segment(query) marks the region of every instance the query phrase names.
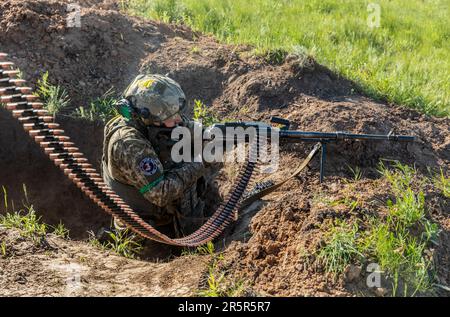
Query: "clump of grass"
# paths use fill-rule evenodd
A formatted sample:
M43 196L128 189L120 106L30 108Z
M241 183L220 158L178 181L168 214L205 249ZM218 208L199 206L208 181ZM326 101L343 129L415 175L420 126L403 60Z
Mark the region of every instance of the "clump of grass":
M7 257L7 246L5 241L2 241L0 245L0 253L4 259L5 258Z
M53 231L51 232L54 234L59 237L66 239L69 238L69 231L62 222L59 222L56 226L52 226Z
M194 99L194 107L193 112L194 110L193 119L196 121L201 121L204 127L205 126L209 126L219 121L215 114L201 101L196 99L195 101Z
M358 249L357 238L358 227L356 224L350 225L345 222L338 222L338 224L332 226L325 236L325 245L318 253L318 259L323 264L326 271L337 275L342 273L348 265L356 260L364 257Z
M183 250L182 253L183 256L190 255L207 255L214 256L215 252L215 248L213 242L209 242L203 245L199 246L194 249L190 249L188 248Z
M246 289L244 281L236 281L228 279L226 272L220 268L220 264L223 259L223 254L215 252L215 248L213 242L209 242L196 248L195 252L184 252L184 255L208 255L212 257L211 261L208 268L207 284L207 288L198 291L198 296L209 297L231 297L242 296Z
M108 240L103 242L97 239L95 235L92 231L88 232L89 236L88 242L93 246L107 250L110 250L121 256L128 258L135 258L139 254L142 249L142 244L138 242L138 237L130 232L127 228L126 230L113 230L107 231Z
M363 173L360 167L358 166L357 166L354 168L348 165L348 167L351 172L353 176L353 181L357 182L358 181L362 179Z
M268 62L270 64L277 65L281 65L284 61L287 56L288 56L288 52L286 50L282 49L274 49L264 52L263 56L267 63Z
M42 76L37 83L36 95L40 97L44 103L44 107L52 114L56 114L69 105L70 99L66 90L57 85L52 85L48 80L49 74L47 70Z
M107 233L111 239L106 242L106 248L113 250L116 253L127 258L134 258L142 249L142 245L135 240L137 239L136 235L130 233L128 229L124 230L113 230Z
M14 228L19 230L22 236L31 237L40 237L44 236L47 232L47 225L41 222L41 217L37 216L33 206L29 203L27 190L25 185L23 185L23 189L25 197L25 201L22 202L23 208L17 211L15 209L14 203L9 204L7 191L5 187L2 185L4 202L5 214L0 216L0 224L6 228Z
M246 287L244 281L239 281L231 284L226 279L225 272L218 272L217 268L213 265L210 265L208 272L208 278L207 282L208 284L208 288L204 290L199 291L199 296L208 297L235 297L242 296L245 292Z
M450 178L445 176L442 168L441 167L439 174L435 175L433 178L433 182L435 186L439 189L446 198L450 198Z
M102 96L91 101L87 107L81 106L76 109L73 114L74 117L86 119L92 121L99 120L105 122L118 115L118 111L116 107L117 99L111 89L106 92Z
M11 228L18 229L21 235L25 237L40 238L44 237L49 231L49 229L52 229L52 233L63 238L68 238L69 230L65 228L64 224L61 222L55 226L51 226L41 222L41 217L37 215L33 205L29 202L27 189L24 183L23 189L25 201L22 201L22 208L17 211L14 206L13 202L9 203L8 198L8 194L6 188L2 185L4 200L5 215L0 215L0 225L6 228Z
M203 245L197 247L197 253L203 255L214 255L215 253L215 247L213 242L211 241L209 241L209 242Z
M389 224L379 223L367 237L372 241L373 248L372 252L376 259L382 269L387 272L392 281L392 296L398 295L398 290L400 283L403 285L405 296L409 291L412 296L419 292L425 292L431 290L432 284L430 269L432 269L432 264L431 259L427 258L424 253L429 241L427 237L436 235L437 226L431 229L435 232L430 233L426 236L417 237L400 225L393 229Z
M87 232L88 234L88 243L92 246L98 248L104 248L104 246L97 238L95 233L92 230Z
M0 224L7 228L12 228L19 229L22 236L30 237L43 236L47 233L47 225L43 223L40 223L41 217L37 216L33 206L29 206L24 209L15 212L7 213L4 215L0 215Z
M336 200L330 203L330 207L331 206L343 205L348 208L350 212L352 212L358 208L359 206L360 208L361 201L360 203L360 198L355 199L349 195L349 193L347 193L347 195L344 196L344 198Z

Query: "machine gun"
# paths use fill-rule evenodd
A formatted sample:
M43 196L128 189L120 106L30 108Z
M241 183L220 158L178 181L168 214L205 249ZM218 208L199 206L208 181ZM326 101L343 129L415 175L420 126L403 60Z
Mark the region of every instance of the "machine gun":
M269 122L281 125L281 128L275 130L281 142L295 143L306 142L317 142L321 146L316 146L313 156L320 147L321 154L320 157L320 182L323 182L324 172L326 157L326 144L332 142L338 142L346 140L377 141L413 142L415 138L414 136L406 135L396 135L392 131L385 135L379 134L357 134L338 131L336 132L314 132L290 130L291 122L285 119L273 116ZM208 128L212 131L213 128L220 129L225 136L227 128L235 128L240 127L244 129L251 128L255 128L258 134L264 132L264 136L270 137L271 133L274 128L269 124L262 122L228 122L222 123L214 124ZM248 142L248 138L244 141Z
M227 128L254 128L257 135L270 138L273 133L277 133L280 142L288 143L317 142L312 150L295 171L288 177L277 183L271 180L258 183L249 191L244 192L240 204L240 209L244 208L259 199L265 196L280 187L289 180L297 176L309 163L316 154L320 151L320 182L323 182L325 167L327 143L334 142L339 142L347 140L374 141L414 142L415 136L403 135L396 135L392 131L385 135L379 134L357 134L338 131L339 132L312 132L306 131L290 130L291 124L289 120L277 117L272 117L270 122L281 125L281 128L275 128L269 124L262 122L230 122L213 124L205 130L211 133L215 129L219 129L224 136L227 132ZM239 141L250 142L250 137L246 134L243 141L233 137L233 142ZM226 136L220 141L226 142L228 136Z

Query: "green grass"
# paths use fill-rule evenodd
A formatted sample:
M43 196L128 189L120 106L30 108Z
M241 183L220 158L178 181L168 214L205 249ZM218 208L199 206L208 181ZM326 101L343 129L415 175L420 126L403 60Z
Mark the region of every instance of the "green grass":
M53 230L52 233L59 237L66 239L70 238L69 237L69 231L62 222L60 222L55 226L51 226Z
M18 211L7 213L4 215L0 215L0 224L6 228L12 228L19 229L22 236L29 237L44 236L47 232L47 225L41 222L41 217L38 216L32 206L29 206L24 209Z
M358 248L356 241L357 237L358 227L356 224L352 225L342 222L332 227L327 233L325 239L326 243L324 247L319 251L318 256L319 260L323 264L326 271L337 275L342 273L348 265L363 257Z
M73 117L86 119L92 121L97 121L97 120L105 122L119 114L115 106L117 99L113 91L109 90L101 96L91 101L85 106L81 106L72 111L70 111L69 116ZM44 107L52 114L55 115L61 113L70 104L70 99L66 90L60 86L51 84L49 80L49 73L45 72L37 83L37 88L35 94L41 98L44 103Z
M215 247L212 241L209 242L203 245L201 245L195 248L185 248L183 249L181 254L182 256L195 255L207 255L214 256L215 254Z
M387 279L391 283L392 295L414 296L418 293L432 293L434 280L433 274L434 270L432 258L427 254L432 244L437 245L437 237L439 233L439 226L426 218L426 207L423 186L427 180L419 176L414 168L395 162L390 169L381 164L379 169L385 180L389 183L392 196L386 203L386 215L377 217L370 215L361 230L355 223L351 225L343 221L335 223L325 234L325 243L317 252L318 258L326 271L338 275L342 273L349 264L357 262L374 262L379 264ZM351 210L353 206L346 206Z
M219 120L214 112L209 108L200 100L195 99L197 100L194 100L193 115L193 120L197 121L202 122L202 125L206 127L218 122L219 122Z
M226 276L225 272L218 272L217 268L213 265L210 265L208 272L208 277L207 282L209 288L199 291L198 295L204 297L235 297L242 296L245 291L246 287L244 282L240 281L230 284L230 282L226 280Z
M22 208L17 211L13 201L9 201L6 188L2 185L3 195L3 202L5 214L0 215L0 225L6 228L14 228L19 230L21 235L25 237L31 237L33 238L45 236L47 232L48 226L41 222L41 218L36 213L32 204L29 203L27 190L25 184L23 187L25 201L22 201Z
M450 198L450 178L445 176L442 168L441 167L439 174L438 174L433 177L433 182L434 184L441 192L446 198Z
M449 2L445 0L424 1L420 0L377 1L381 8L380 27L370 28L367 22L369 18L368 2L353 0L340 1L336 0L285 0L281 1L267 0L250 1L238 0L130 0L123 2L124 9L133 14L168 22L185 23L194 29L213 34L220 40L227 43L239 44L243 43L253 45L256 53L266 56L275 61L282 60L287 52L313 56L318 62L327 66L339 74L353 80L360 85L367 95L418 109L425 113L440 116L449 116L450 74L450 45Z
M226 271L223 270L220 265L224 258L222 253L216 253L213 242L209 242L194 249L184 249L181 256L205 255L211 257L208 267L208 272L206 282L207 282L207 286L197 291L197 295L203 297L232 297L243 296L246 291L246 285L243 280L236 281L228 276Z
M36 95L39 96L44 103L44 107L52 114L55 114L59 112L63 109L67 107L70 101L67 91L63 88L56 85L52 85L49 81L49 73L45 72L42 76L37 83Z
M83 118L88 120L93 121L99 120L105 122L118 115L119 113L115 105L117 101L112 90L106 91L106 93L90 102L88 106L81 106L76 109L72 115L78 118Z
M21 203L22 207L17 210L13 201L9 201L6 188L2 185L3 195L3 204L5 213L0 216L0 225L6 228L10 228L18 229L21 236L34 238L41 238L50 232L61 238L69 238L69 231L61 221L57 226L53 226L43 223L40 216L38 216L33 206L29 201L27 189L24 183L23 187L24 199Z
M108 241L99 241L91 230L89 233L89 242L92 246L112 251L117 254L124 257L134 259L139 254L143 247L139 240L140 238L130 232L128 229L124 230L113 230L107 231L108 237Z
M106 248L112 250L116 253L127 258L133 258L142 250L142 246L136 239L138 238L133 234L131 234L127 228L126 230L113 230L108 233L110 240L106 242Z
M436 239L439 232L438 226L426 218L425 199L422 189L423 180L419 180L416 171L412 168L396 162L393 169L389 169L381 165L380 171L389 182L396 198L387 201L388 212L385 220L374 226L368 237L372 244L373 255L377 258L381 268L388 271L392 280L393 295L397 295L399 283L403 283L403 295L414 295L418 292L426 292L432 290L432 259L425 255L425 251L429 246L430 242L436 244ZM419 184L414 186L415 182Z
M8 253L7 246L5 241L2 241L0 245L0 253L3 258L6 258Z

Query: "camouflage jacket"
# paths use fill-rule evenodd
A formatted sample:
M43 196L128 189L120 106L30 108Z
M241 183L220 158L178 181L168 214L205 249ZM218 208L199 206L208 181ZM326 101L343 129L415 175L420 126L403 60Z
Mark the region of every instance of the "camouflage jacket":
M202 163L187 163L173 164L168 156L167 149L163 149L161 140L150 139L147 127L136 122L127 120L122 117L118 117L108 122L105 128L102 165L104 173L106 173L116 181L123 184L131 186L150 203L159 207L167 207L182 199L188 189L203 175L205 170Z

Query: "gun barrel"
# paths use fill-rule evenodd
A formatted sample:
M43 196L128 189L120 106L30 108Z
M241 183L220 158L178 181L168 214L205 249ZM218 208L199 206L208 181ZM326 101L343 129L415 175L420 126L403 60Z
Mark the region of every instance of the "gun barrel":
M348 140L352 139L357 140L380 140L397 141L412 142L415 140L415 136L387 134L389 135L365 134L355 134L343 132L312 132L302 131L280 130L279 135L281 139L287 139L303 141L323 141L328 140L332 141L343 140Z
M358 134L343 132L312 132L295 130L277 129L280 140L284 140L292 142L305 142L311 141L318 142L346 140L379 140L394 141L411 142L415 141L415 137L408 135L397 135L390 133L385 135L379 134ZM273 128L269 125L262 122L228 122L220 124L216 124L212 127L220 128L224 134L227 127L234 128L238 127L247 128L254 128L261 133L264 132L266 136L270 138L270 133ZM281 120L276 122L281 123Z

